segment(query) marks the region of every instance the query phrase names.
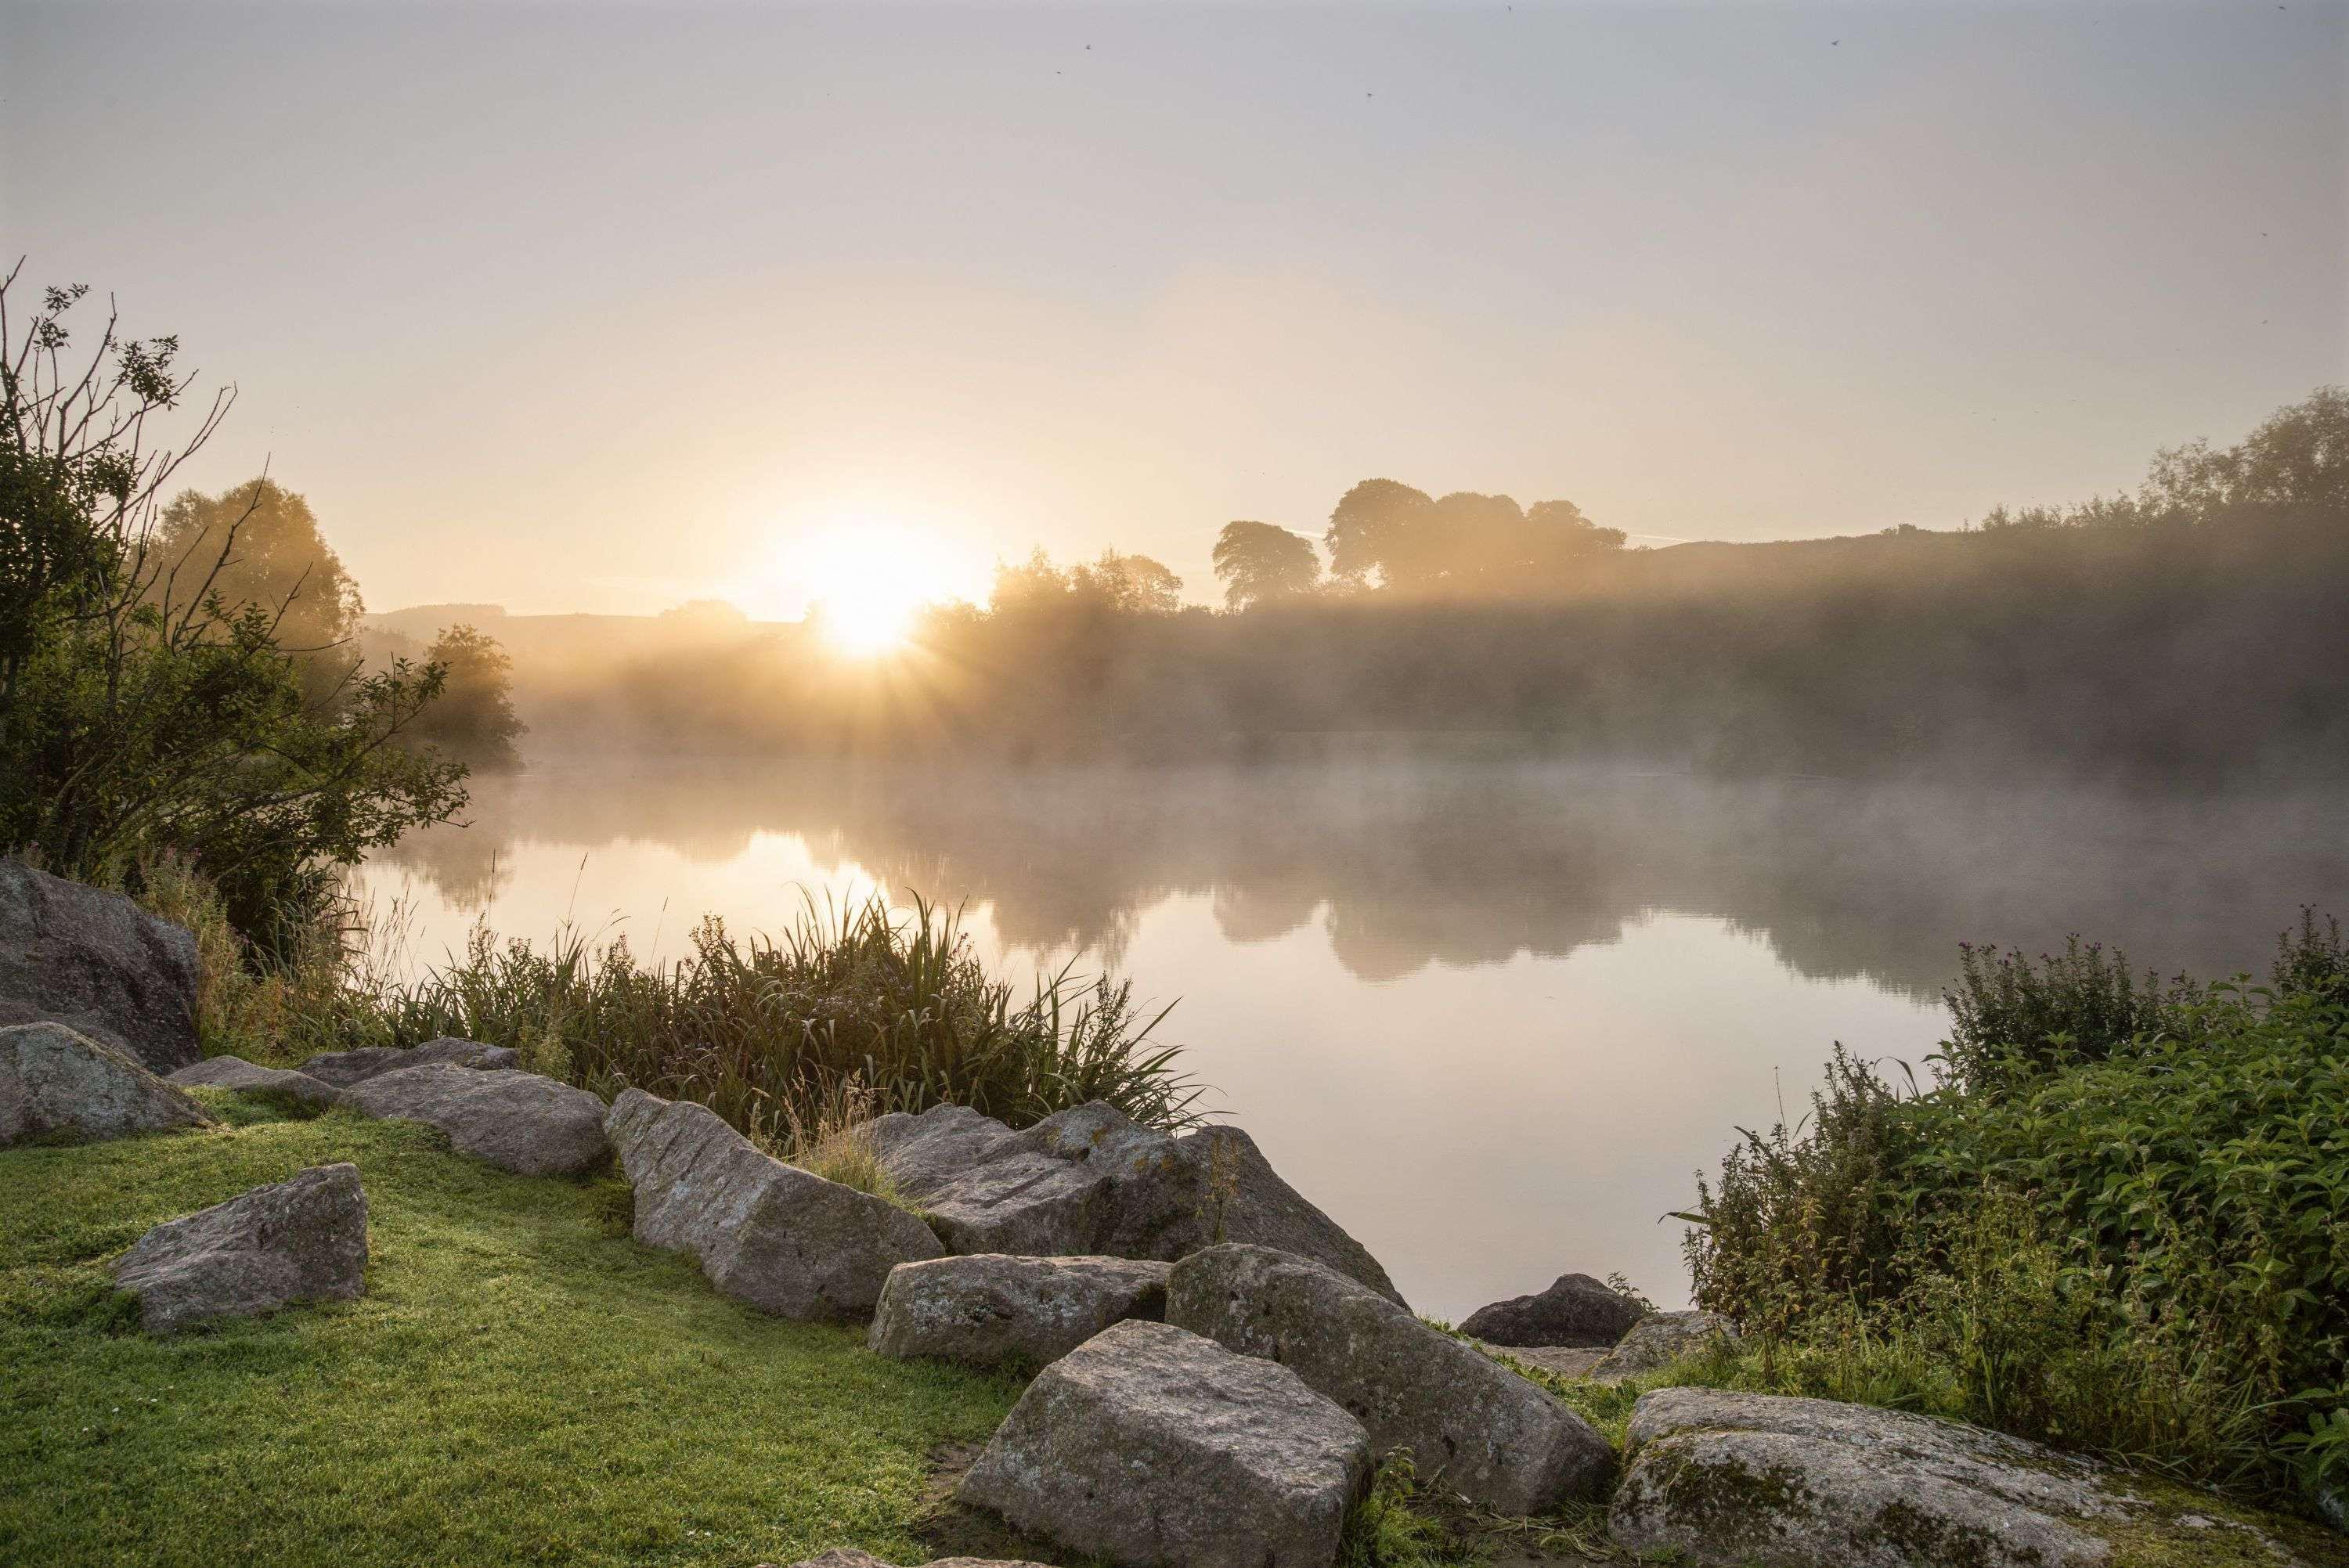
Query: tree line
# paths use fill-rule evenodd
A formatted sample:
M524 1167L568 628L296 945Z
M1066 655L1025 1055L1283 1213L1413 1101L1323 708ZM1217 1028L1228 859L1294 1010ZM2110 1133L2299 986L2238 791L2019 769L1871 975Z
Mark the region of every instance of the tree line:
M2349 593L2349 397L2329 387L2277 413L2231 447L2192 444L2158 452L2137 492L2064 505L1997 509L1970 527L1749 544L1696 543L1639 551L1571 506L1460 492L1437 498L1389 480L1365 480L1341 496L1319 540L1259 521L1226 524L1216 550L1227 610L1183 604L1176 576L1155 560L1114 552L1070 568L1038 555L1001 567L988 603L935 607L901 655L876 661L843 658L773 628L672 657L650 655L599 675L593 690L543 687L533 701L545 728L700 750L916 755L949 751L1006 758L1243 757L1336 745L1361 735L1508 737L1516 747L1712 771L2080 776L2169 783L2338 775L2349 759L2349 662L2339 658L2339 608Z

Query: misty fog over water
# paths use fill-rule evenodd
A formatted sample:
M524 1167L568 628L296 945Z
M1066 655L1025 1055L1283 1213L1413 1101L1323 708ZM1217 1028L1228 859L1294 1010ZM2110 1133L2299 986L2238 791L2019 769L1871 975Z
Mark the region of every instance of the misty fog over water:
M1923 1067L1944 1026L1940 996L1961 939L2049 948L2072 932L2125 948L2138 965L2210 976L2264 968L2274 934L2306 901L2349 914L2349 833L2337 799L2311 794L2173 796L1934 789L1811 779L1730 783L1633 770L1492 761L979 770L699 760L666 764L595 758L476 780L467 826L428 830L374 860L359 881L379 907L401 901L409 963L436 962L481 920L504 935L544 939L564 923L628 939L640 954L675 955L704 913L741 933L787 926L807 898L923 895L962 907L978 949L1010 976L1066 961L1133 977L1139 995L1177 1005L1159 1031L1216 1091L1204 1103L1250 1129L1288 1178L1373 1248L1418 1309L1452 1317L1568 1271L1625 1273L1665 1305L1684 1300L1678 1224L1658 1217L1688 1202L1734 1133L1801 1109L1832 1041Z

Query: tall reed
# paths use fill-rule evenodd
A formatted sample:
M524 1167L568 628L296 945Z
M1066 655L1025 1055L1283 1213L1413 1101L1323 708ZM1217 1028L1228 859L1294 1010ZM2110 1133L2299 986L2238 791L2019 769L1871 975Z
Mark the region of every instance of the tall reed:
M918 898L909 913L876 896L847 906L806 900L796 922L779 936L735 936L715 917L693 929L690 954L670 963L639 961L623 935L599 944L571 926L543 945L476 929L460 958L410 979L382 962L355 965L336 1000L285 1032L285 1047L301 1052L372 1045L409 1045L446 1034L517 1048L533 1068L608 1093L628 1086L705 1103L745 1132L787 1143L833 1119L843 1095L881 1112L963 1103L1019 1127L1076 1104L1102 1099L1144 1124L1171 1129L1192 1125L1199 1089L1174 1064L1180 1049L1151 1039L1166 1011L1146 1014L1133 999L1131 983L1078 975L1072 964L1040 976L1024 995L987 972L956 913Z

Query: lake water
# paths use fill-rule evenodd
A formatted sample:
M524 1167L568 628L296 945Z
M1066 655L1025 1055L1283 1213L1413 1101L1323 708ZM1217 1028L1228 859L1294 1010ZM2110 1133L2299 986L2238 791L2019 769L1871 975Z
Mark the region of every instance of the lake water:
M411 954L435 959L482 918L504 934L545 937L565 922L628 934L639 953L675 954L705 913L740 931L788 925L804 896L921 893L960 905L981 953L1016 975L1070 960L1133 977L1138 995L1178 1004L1160 1030L1214 1091L1206 1104L1252 1131L1283 1174L1377 1253L1418 1310L1455 1318L1488 1300L1538 1289L1560 1272L1624 1273L1664 1305L1685 1303L1679 1209L1743 1127L1802 1111L1831 1042L1922 1067L1944 1029L1940 996L1961 938L2047 948L2076 931L2168 972L2263 971L2277 931L2310 901L2349 916L2349 814L2339 794L2179 799L2079 793L1951 791L1807 779L1734 785L1630 771L1490 761L987 771L594 758L477 782L469 824L416 834L363 871L366 892L406 903Z

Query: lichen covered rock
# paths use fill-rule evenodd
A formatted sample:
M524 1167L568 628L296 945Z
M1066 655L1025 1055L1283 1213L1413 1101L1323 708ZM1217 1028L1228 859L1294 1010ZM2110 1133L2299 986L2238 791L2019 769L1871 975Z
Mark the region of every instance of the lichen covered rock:
M184 928L150 913L126 896L49 875L16 861L0 860L0 1026L50 1019L121 1052L156 1074L168 1073L198 1058L199 1044L193 1017L199 964L195 937Z
M125 1052L54 1021L0 1027L0 1148L35 1140L106 1140L140 1133L175 1130L211 1125L214 1119L192 1096L160 1078Z
M1588 1376L1601 1381L1618 1381L1664 1367L1679 1358L1702 1349L1716 1340L1734 1341L1738 1336L1734 1324L1721 1315L1701 1311L1651 1313L1641 1318L1623 1338L1588 1370Z
M1030 1386L960 1486L959 1498L1071 1551L1143 1568L1330 1568L1349 1507L1367 1482L1371 1450L1361 1425L1286 1368L1228 1350L1169 1325L1129 1320L1115 1326L1047 1367Z
M606 1135L635 1192L634 1235L646 1245L693 1254L714 1286L766 1312L798 1319L860 1317L872 1311L892 1270L901 1264L940 1256L945 1249L922 1221L880 1198L833 1182L765 1155L706 1107L628 1089L615 1101L605 1120Z
M892 1357L927 1356L982 1365L1050 1363L1120 1320L1163 1318L1169 1264L1094 1256L1041 1258L973 1253L902 1264L891 1271L881 1294L869 1336L870 1349Z
M2292 1564L2307 1561L2249 1523L2165 1506L2147 1485L2102 1465L2000 1433L1929 1417L1829 1401L1692 1388L1651 1392L1636 1406L1626 1440L1629 1469L1609 1510L1615 1542L1632 1552L1671 1554L1698 1568L2125 1568L2138 1563Z
M939 1106L918 1115L896 1113L878 1119L872 1127L874 1147L902 1193L925 1209L954 1253L1022 1255L1103 1255L1169 1262L1217 1241L1257 1241L1316 1259L1399 1303L1401 1298L1375 1259L1331 1219L1284 1182L1245 1133L1217 1127L1178 1138L1139 1125L1106 1103L1093 1102L1056 1114L1019 1131L965 1106Z
M442 1063L408 1068L371 1077L340 1091L338 1102L370 1116L419 1121L443 1131L455 1150L524 1175L580 1175L604 1163L609 1156L603 1129L605 1107L596 1095L538 1075L510 1069L478 1069Z
M1351 1280L1309 1260L1258 1246L1227 1244L1205 1250L1176 1264L1168 1288L1167 1320L1237 1352L1278 1362L1363 1423L1376 1454L1408 1448L1420 1479L1509 1515L1537 1514L1571 1499L1600 1496L1614 1466L1611 1447L1588 1423L1549 1393Z
M1490 1304L1477 1310L1458 1326L1462 1332L1500 1346L1538 1346L1612 1347L1645 1314L1641 1306L1585 1274L1563 1274L1541 1293Z
M442 1037L412 1047L372 1047L317 1055L303 1063L300 1072L334 1087L346 1088L390 1072L415 1067L440 1064L488 1069L518 1068L521 1065L519 1053L510 1047L495 1047L455 1037Z
M263 1067L234 1056L224 1055L207 1058L170 1074L166 1081L182 1087L215 1087L262 1099L320 1109L338 1102L340 1090L303 1072Z
M367 1256L367 1202L355 1165L341 1163L311 1169L148 1232L114 1266L116 1284L139 1297L142 1325L150 1333L171 1334L208 1319L254 1315L299 1302L352 1299L362 1294Z

